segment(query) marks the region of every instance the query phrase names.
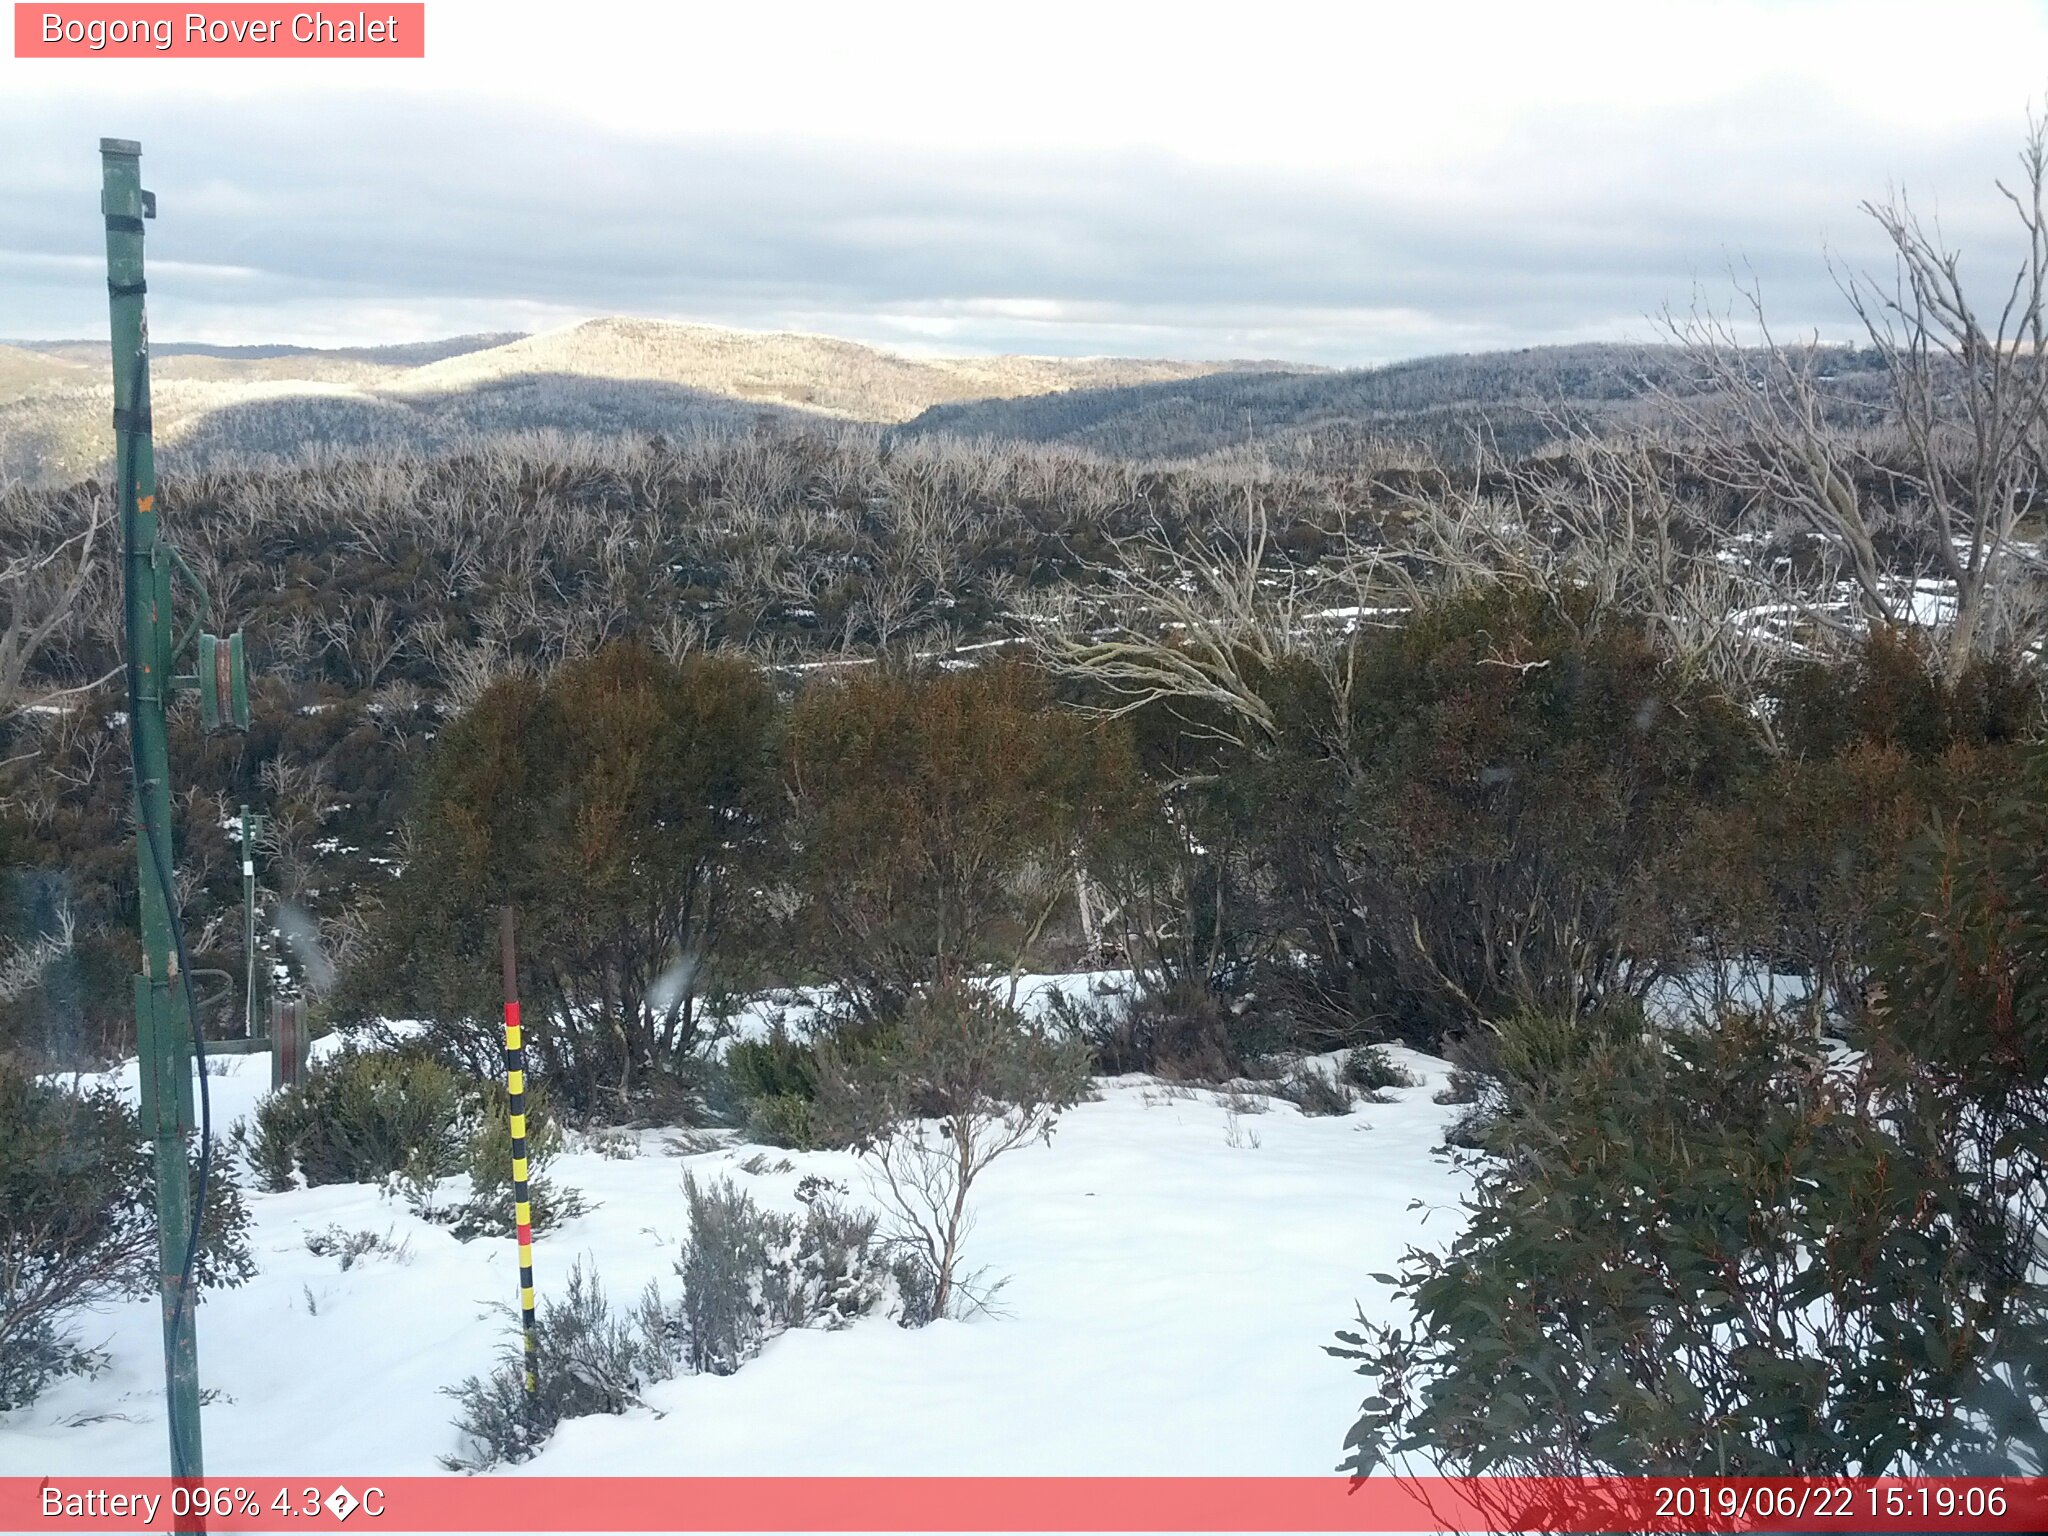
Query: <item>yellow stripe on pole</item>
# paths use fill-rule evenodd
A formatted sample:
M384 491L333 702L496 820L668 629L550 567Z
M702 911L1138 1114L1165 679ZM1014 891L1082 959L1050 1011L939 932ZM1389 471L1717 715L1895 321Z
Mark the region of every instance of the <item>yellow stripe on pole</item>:
M527 1367L524 1384L530 1407L536 1402L538 1357L531 1237L531 1205L526 1187L530 1171L526 1154L525 1072L518 996L514 909L508 905L500 909L501 958L503 978L508 1126L511 1144L522 1320Z

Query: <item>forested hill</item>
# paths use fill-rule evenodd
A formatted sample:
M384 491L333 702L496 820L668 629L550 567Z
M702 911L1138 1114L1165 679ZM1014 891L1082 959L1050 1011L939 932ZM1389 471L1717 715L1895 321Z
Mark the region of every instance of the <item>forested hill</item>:
M1246 444L1289 443L1325 436L1410 440L1440 451L1461 452L1481 429L1505 451L1525 451L1551 436L1556 421L1605 422L1644 412L1643 396L1654 384L1684 389L1688 374L1676 350L1615 344L1580 345L1420 358L1376 368L1320 373L1238 372L1044 396L935 405L898 429L896 436L946 435L1072 445L1119 457L1186 459Z

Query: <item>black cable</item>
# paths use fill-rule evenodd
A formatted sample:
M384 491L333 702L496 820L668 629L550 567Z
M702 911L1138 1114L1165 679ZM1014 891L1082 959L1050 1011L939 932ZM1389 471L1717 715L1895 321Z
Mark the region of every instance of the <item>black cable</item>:
M136 606L134 553L139 494L136 482L136 433L126 432L126 459L120 468L123 545L124 629L127 646L128 731L136 810L164 906L185 998L199 1078L200 1128L199 1180L182 1268L177 1308L172 1317L173 1335L182 1326L193 1301L196 1284L196 1259L209 1195L212 1155L210 1092L204 1038L179 911L159 830L144 813L143 776L139 733L140 693L135 667L138 646L133 624ZM145 370L138 359L128 411L130 422L139 419Z

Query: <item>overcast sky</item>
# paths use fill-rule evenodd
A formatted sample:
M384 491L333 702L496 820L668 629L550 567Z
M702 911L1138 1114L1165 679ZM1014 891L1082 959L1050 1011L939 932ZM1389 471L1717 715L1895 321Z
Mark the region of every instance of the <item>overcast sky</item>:
M1727 294L1730 265L1747 264L1783 325L1847 334L1825 256L1856 265L1882 259L1857 203L1902 183L1986 271L2003 254L1997 190L2048 82L2048 0L1948 0L1944 3L1376 3L912 5L636 4L429 0L426 61L0 60L0 337L103 336L106 325L96 146L102 134L139 138L162 213L149 234L152 329L160 339L345 344L549 326L611 312L831 333L918 351L1288 358L1337 364L1590 338L1643 338L1658 307Z

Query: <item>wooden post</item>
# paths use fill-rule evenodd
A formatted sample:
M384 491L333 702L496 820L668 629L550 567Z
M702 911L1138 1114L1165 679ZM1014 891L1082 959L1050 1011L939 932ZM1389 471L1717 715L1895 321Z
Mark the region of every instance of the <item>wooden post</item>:
M272 1053L272 1087L277 1089L302 1082L309 1068L310 1043L305 1024L305 1005L302 997L284 998L273 995L269 1007L270 1042Z

